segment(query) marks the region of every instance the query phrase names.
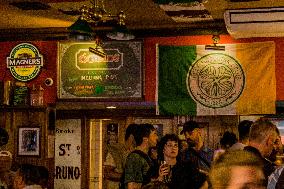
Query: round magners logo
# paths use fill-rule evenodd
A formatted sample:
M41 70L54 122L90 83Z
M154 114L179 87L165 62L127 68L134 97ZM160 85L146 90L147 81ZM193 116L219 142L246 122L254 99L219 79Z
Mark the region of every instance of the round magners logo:
M214 108L219 108L227 106L237 100L241 94L244 88L245 82L245 76L242 68L240 64L232 57L225 54L217 53L213 53L204 56L197 60L188 71L187 80L187 87L188 91L193 98L198 102L207 107Z
M39 51L34 45L27 43L21 43L14 47L10 53L9 57L7 57L7 68L9 68L11 73L15 79L22 81L28 81L33 79L39 74L40 70L40 69L43 65L43 58Z

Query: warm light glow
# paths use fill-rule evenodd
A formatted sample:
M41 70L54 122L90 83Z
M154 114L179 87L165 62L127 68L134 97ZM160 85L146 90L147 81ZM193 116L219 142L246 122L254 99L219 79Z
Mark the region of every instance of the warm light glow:
M118 107L114 106L108 106L105 108L110 109L116 109Z

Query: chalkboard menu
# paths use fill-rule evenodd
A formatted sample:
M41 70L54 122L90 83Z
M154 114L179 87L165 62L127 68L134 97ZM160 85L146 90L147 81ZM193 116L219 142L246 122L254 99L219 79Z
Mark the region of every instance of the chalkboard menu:
M13 105L16 106L23 106L28 105L28 95L29 95L28 91L28 87L26 86L15 86L13 92Z
M85 98L142 98L142 41L123 41L121 42L104 42L101 48L97 47L95 42L60 42L58 50L59 80L58 95L60 99Z

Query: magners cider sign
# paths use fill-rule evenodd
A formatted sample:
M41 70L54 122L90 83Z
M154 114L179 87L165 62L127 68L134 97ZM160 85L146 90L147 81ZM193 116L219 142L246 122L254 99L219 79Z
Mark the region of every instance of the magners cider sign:
M29 43L21 43L14 47L10 53L9 57L7 57L7 68L11 70L10 71L14 78L20 81L28 81L34 79L39 74L40 70L40 69L43 65L43 58L38 49L33 45Z

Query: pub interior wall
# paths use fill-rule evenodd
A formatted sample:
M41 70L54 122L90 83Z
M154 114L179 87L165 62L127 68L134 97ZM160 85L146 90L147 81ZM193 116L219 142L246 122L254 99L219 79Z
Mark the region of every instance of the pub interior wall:
M161 135L168 133L179 133L180 125L189 119L193 119L205 125L205 144L212 149L216 149L221 135L227 130L235 132L237 131L236 127L239 120L239 116L211 116L197 117L183 116L166 118L148 117L135 117L130 115L120 119L113 119L109 121L117 121L119 124L118 142L124 143L124 134L126 127L129 123L152 123L158 127L162 127L162 131ZM22 158L17 156L17 130L21 125L30 124L30 121L40 123L42 126L41 144L42 149L48 149L48 144L47 140L48 136L54 136L54 131L48 129L48 124L47 115L45 110L38 115L35 113L31 116L26 116L31 113L25 111L21 112L21 110L16 112L12 111L6 112L6 110L0 112L0 127L4 127L8 130L10 137L9 143L4 147L14 153L17 162L30 162L39 165L44 165L53 171L54 162L54 158L48 156L47 152L41 151L41 158ZM144 69L144 102L155 102L156 76L156 44L173 45L187 45L208 44L212 44L211 35L206 35L202 36L184 36L172 37L146 38L144 41L144 58L145 62ZM44 58L44 65L38 77L26 83L30 88L34 84L37 86L41 85L44 89L44 105L56 104L61 99L57 99L57 49L57 42L51 41L34 41L32 42L39 50ZM236 40L232 39L229 35L220 35L220 43L240 43L264 41L274 41L276 45L276 64L277 100L284 100L284 67L283 69L284 54L282 50L284 46L284 38L263 38ZM1 42L0 45L6 48L0 48L0 81L15 81L6 65L6 60L12 48L21 42ZM43 85L46 78L52 78L55 83L51 86ZM104 130L105 137L103 143L106 139L106 131Z
M202 35L200 36L188 36L166 37L162 37L144 38L144 69L144 100L147 102L155 102L156 77L156 44L167 45L197 45L212 44L212 35ZM57 42L53 41L32 41L31 43L37 47L44 58L44 65L38 77L26 83L30 88L34 84L37 86L41 85L44 89L44 104L54 104L58 101L57 96L57 75L58 77L57 68ZM256 38L235 40L228 35L220 35L220 44L241 43L247 43L265 41L274 41L276 45L275 57L276 65L276 84L277 90L276 94L279 101L284 100L284 76L284 67L282 66L284 62L284 55L282 52L284 45L284 38ZM0 48L0 81L15 80L12 76L6 65L6 59L9 55L11 49L21 42L1 42L0 45L6 48ZM51 86L45 86L43 81L47 78L52 78L55 83Z

